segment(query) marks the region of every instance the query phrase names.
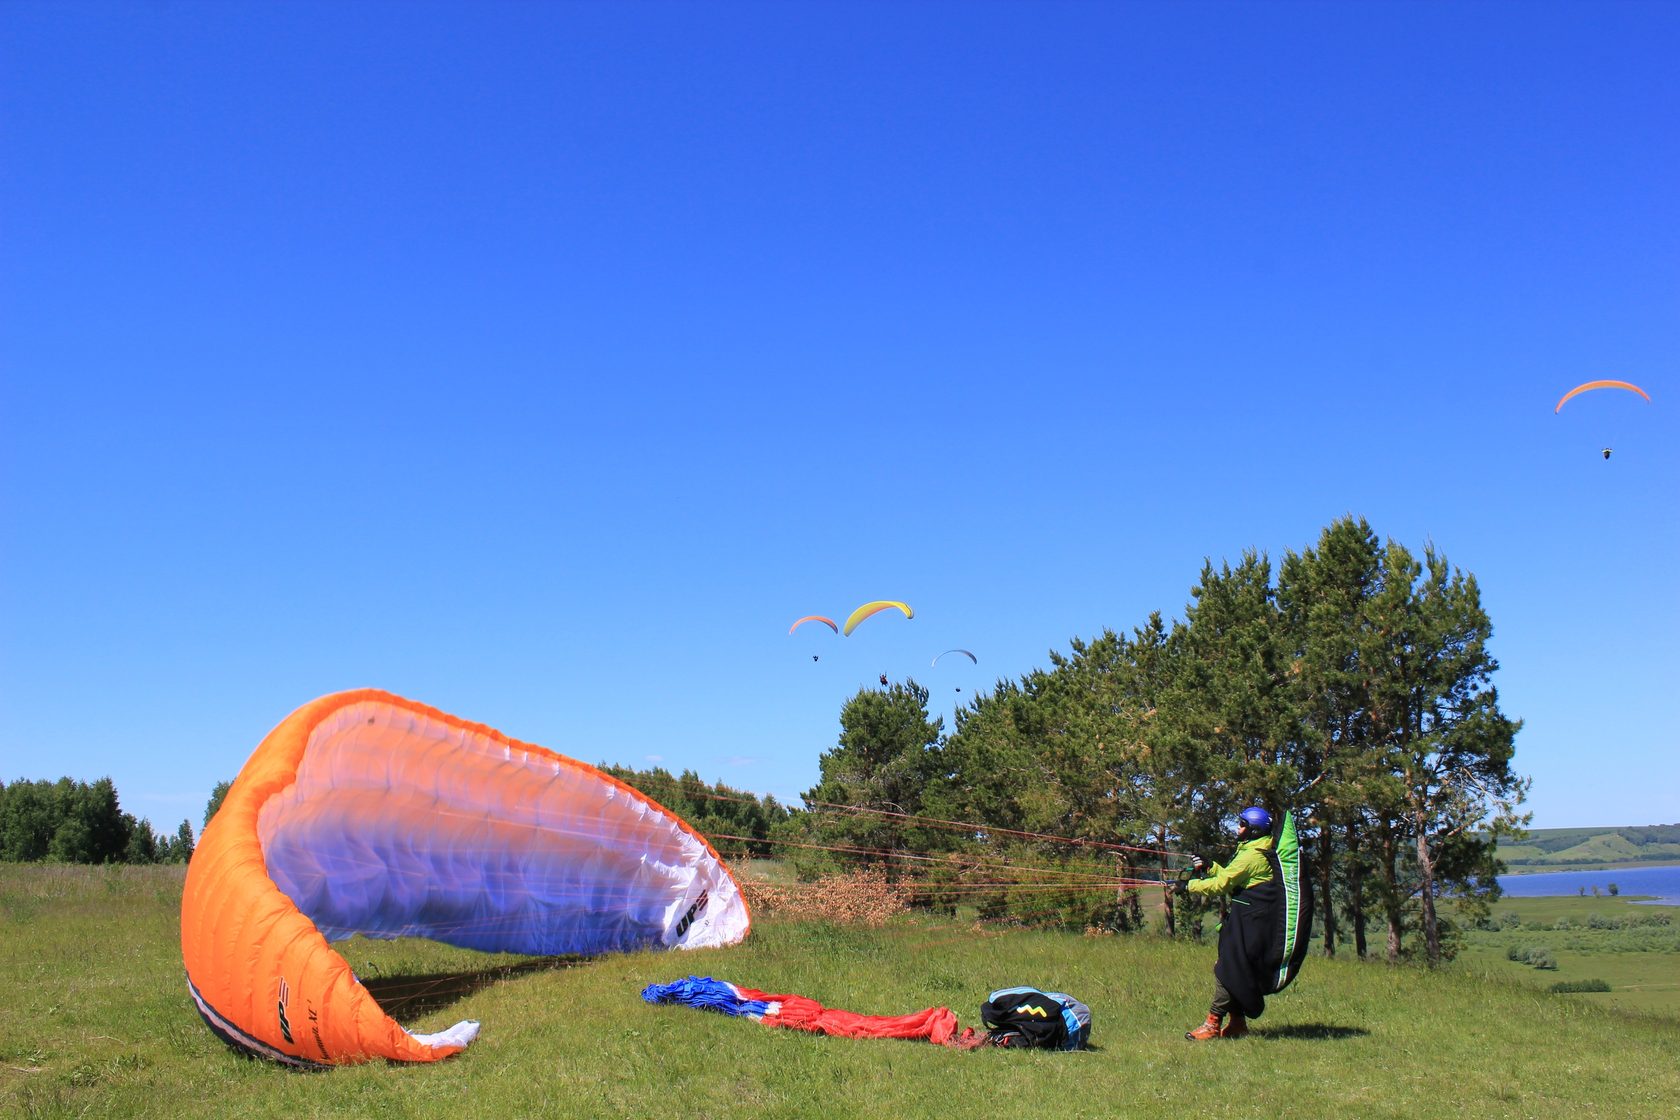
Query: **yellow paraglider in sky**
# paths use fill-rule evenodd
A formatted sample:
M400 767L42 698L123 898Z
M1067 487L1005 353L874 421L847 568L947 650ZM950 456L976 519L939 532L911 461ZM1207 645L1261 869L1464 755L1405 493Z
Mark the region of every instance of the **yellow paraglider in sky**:
M864 604L856 609L847 619L840 632L849 636L862 621L886 609L895 608L901 611L906 618L914 618L914 611L907 603L896 601L873 601Z

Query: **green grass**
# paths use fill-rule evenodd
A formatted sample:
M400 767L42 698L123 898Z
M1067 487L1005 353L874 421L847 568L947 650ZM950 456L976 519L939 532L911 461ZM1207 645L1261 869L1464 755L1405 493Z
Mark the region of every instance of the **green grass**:
M487 957L423 942L347 942L342 949L374 990L428 992L398 1008L406 1026L431 1030L468 1016L484 1023L482 1038L460 1057L424 1067L375 1064L305 1075L233 1055L202 1026L186 994L178 950L179 868L0 868L0 1115L30 1117L718 1117L959 1117L1053 1113L1075 1117L1165 1117L1244 1114L1373 1117L1551 1117L1662 1114L1680 1094L1680 1016L1620 1012L1592 994L1552 995L1530 984L1524 966L1467 964L1436 971L1314 958L1243 1042L1186 1043L1181 1033L1201 1018L1209 994L1212 948L1156 939L983 932L963 924L907 919L877 930L761 920L746 945L684 954L635 954L583 962ZM1021 982L1071 991L1094 1009L1093 1053L955 1052L925 1044L821 1038L639 999L643 985L707 973L759 988L798 992L850 1010L890 1015L946 1003L970 1026L988 989ZM1571 978L1561 972L1537 974L1546 983Z
M1680 1020L1680 908L1643 906L1624 898L1569 897L1505 898L1494 904L1494 916L1507 919L1498 931L1472 931L1455 967L1485 978L1545 989L1556 983L1600 979L1611 984L1611 993L1571 993L1568 998L1604 1008L1658 1015ZM1557 964L1557 969L1538 969L1506 959L1512 946L1549 948ZM1620 928L1593 928L1593 918L1624 925ZM1646 924L1665 912L1673 920L1666 926Z
M1516 873L1543 871L1612 870L1619 867L1657 866L1680 864L1680 842L1656 841L1655 835L1664 834L1672 825L1629 829L1591 828L1530 830L1522 842L1506 841L1497 844L1497 855Z

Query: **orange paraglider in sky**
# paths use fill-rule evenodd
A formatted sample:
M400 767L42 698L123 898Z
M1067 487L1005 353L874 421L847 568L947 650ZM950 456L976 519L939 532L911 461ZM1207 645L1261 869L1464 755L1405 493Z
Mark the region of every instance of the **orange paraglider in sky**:
M790 627L788 633L792 634L803 624L807 622L818 622L827 626L832 631L838 632L838 627L833 620L823 616L809 615L797 619Z
M1583 383L1569 390L1557 403L1554 409L1554 414L1560 412L1564 404L1574 397L1585 392L1598 389L1613 388L1634 392L1649 402L1650 397L1642 388L1629 382L1619 380L1601 379Z
M1626 381L1610 379L1600 379L1586 382L1571 389L1559 400L1554 408L1554 415L1559 414L1566 403L1578 395L1590 391L1601 389L1618 389L1635 393L1649 402L1651 397L1639 386ZM1604 460L1610 459L1613 449L1607 445L1600 450Z

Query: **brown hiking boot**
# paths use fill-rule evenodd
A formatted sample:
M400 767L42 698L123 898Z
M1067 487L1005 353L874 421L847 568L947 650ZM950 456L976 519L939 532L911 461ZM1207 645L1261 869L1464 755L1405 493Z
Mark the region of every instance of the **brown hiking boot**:
M1187 1040L1198 1041L1214 1039L1221 1037L1220 1018L1210 1013L1205 1022L1185 1035Z
M1249 1033L1244 1016L1238 1013L1232 1013L1228 1023L1220 1032L1220 1037L1228 1039L1244 1037Z

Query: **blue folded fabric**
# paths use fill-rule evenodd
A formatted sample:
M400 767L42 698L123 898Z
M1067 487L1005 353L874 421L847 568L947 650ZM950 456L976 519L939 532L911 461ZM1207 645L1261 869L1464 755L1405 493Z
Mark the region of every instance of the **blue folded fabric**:
M769 1011L771 1006L767 1001L743 998L735 985L709 977L691 976L671 983L650 985L642 991L642 998L649 1003L678 1003L735 1016L761 1017Z

